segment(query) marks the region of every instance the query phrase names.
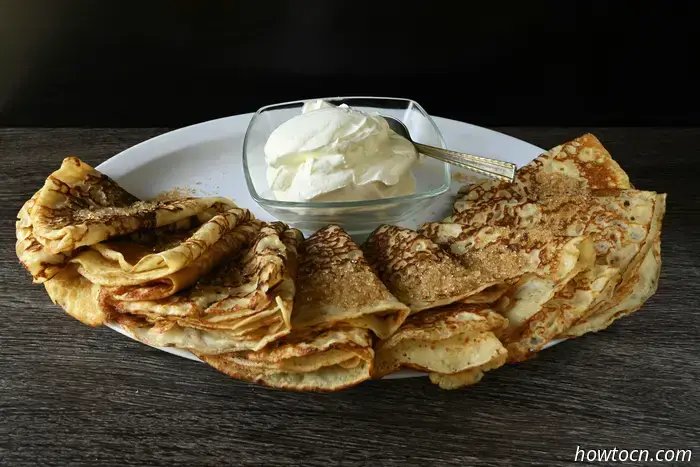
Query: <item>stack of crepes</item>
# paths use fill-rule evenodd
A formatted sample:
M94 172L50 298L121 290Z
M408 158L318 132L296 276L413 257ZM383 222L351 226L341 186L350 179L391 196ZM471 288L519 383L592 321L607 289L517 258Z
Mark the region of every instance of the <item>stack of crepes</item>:
M373 346L375 338L385 339L393 335L409 314L409 308L395 298L372 271L359 248L341 227L330 225L311 235L302 245L301 261L298 269L297 286L292 317L292 332L287 336L272 343L258 352L237 352L220 355L200 356L206 362L231 376L276 387L304 390L335 390L351 386L371 378L373 374L374 355Z
M328 225L305 240L300 232L280 222L265 223L225 198L184 198L141 201L80 160L69 157L21 209L17 225L17 255L37 283L43 283L52 300L81 322L94 326L113 322L145 344L186 349L213 367L236 378L280 388L325 391L337 390L408 368L424 372L441 388L454 389L478 382L488 370L529 358L554 339L574 337L606 328L618 318L637 310L656 290L660 269L660 234L666 195L633 189L625 173L593 135L586 135L545 153L519 171L514 183L486 181L462 188L451 217L422 225L418 231L392 225L380 225L360 248L338 225Z
M291 389L334 390L353 385L370 378L373 366L373 339L390 337L407 316L409 309L391 295L364 260L359 248L338 226L328 226L304 242L302 233L279 222L266 223L254 218L250 212L223 198L185 198L145 201L137 199L100 172L76 158L65 158L60 169L50 175L41 189L20 209L17 225L17 255L36 282L43 284L52 300L81 322L93 326L114 322L138 340L154 346L169 346L188 350L222 371L243 379Z
M412 314L392 337L377 344L376 373L381 376L404 366L428 372L432 381L448 389L478 382L484 371L531 357L553 339L574 337L607 328L613 321L636 310L655 292L660 271L660 234L666 195L633 189L625 173L595 137L588 134L548 151L520 170L514 183L486 181L462 188L452 216L442 222L426 223L417 232L393 226L382 226L373 233L364 245L367 257L390 291L411 308Z

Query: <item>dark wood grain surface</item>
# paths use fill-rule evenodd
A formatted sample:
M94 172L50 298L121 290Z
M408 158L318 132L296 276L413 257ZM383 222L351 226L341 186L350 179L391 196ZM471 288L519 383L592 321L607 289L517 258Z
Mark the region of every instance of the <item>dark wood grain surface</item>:
M629 173L636 187L668 193L668 210L664 222L662 246L663 266L659 290L640 311L604 331L558 345L526 363L493 371L477 386L457 391L442 391L424 378L372 382L335 394L290 393L237 382L204 365L155 350L105 328L91 329L62 313L19 265L14 252L14 224L17 211L67 155L75 155L94 165L128 147L168 129L0 129L0 186L1 208L0 296L3 317L0 321L0 465L297 465L361 464L396 465L573 465L577 449L693 449L693 464L700 465L700 309L700 237L700 130L696 128L508 128L498 130L547 148L592 130Z

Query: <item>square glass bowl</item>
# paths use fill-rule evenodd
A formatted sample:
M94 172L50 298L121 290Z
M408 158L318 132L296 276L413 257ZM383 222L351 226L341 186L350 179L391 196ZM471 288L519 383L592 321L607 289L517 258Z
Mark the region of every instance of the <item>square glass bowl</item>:
M383 223L394 224L412 216L417 212L427 210L436 198L450 189L450 165L424 156L420 162L414 165L413 170L416 181L415 194L397 197L360 201L322 202L294 202L277 200L269 186L266 177L267 165L265 160L264 147L270 134L282 123L301 113L304 104L315 98L265 106L258 110L251 119L244 138L243 157L244 174L251 197L265 210L277 219L303 231L312 232L333 223L339 225L351 235L367 234ZM413 139L418 142L444 148L444 140L436 124L419 104L409 99L376 97L334 97L321 99L335 105L345 104L351 108L367 112L392 116L401 120L407 127Z

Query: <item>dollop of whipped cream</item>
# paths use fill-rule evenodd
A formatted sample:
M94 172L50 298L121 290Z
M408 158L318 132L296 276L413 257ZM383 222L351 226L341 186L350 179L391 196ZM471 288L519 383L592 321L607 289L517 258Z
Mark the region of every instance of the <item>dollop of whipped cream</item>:
M300 114L283 123L271 133L264 148L268 183L277 199L288 201L348 201L378 199L412 194L415 190L415 178L411 169L418 159L418 155L412 143L392 130L382 117L355 110L345 105L337 106L319 100L306 103Z

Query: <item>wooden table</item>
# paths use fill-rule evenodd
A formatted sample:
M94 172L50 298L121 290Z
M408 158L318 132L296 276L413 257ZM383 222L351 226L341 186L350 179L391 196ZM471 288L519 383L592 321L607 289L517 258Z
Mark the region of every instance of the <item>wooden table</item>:
M2 314L0 329L0 465L224 465L326 465L330 464L425 465L572 465L579 449L693 449L693 464L700 463L700 308L700 268L698 264L700 241L700 131L696 128L508 128L498 130L547 148L589 131L597 135L629 174L636 187L669 193L663 232L663 267L659 290L639 312L600 333L558 345L529 362L496 370L474 387L456 391L440 390L425 378L372 382L335 394L291 393L238 382L204 365L152 349L105 328L90 329L61 312L21 267L14 254L15 215L66 155L77 155L92 165L168 129L0 129L2 240L0 259Z

